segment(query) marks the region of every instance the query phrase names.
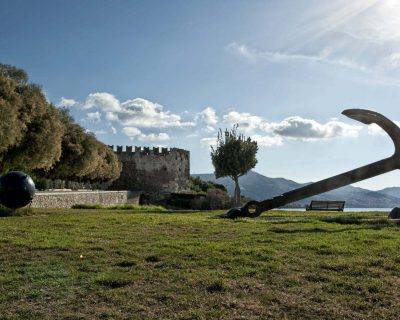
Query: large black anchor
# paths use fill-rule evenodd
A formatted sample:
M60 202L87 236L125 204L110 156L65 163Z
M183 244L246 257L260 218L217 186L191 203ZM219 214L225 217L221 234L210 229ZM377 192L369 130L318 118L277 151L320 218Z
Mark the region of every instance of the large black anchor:
M228 218L247 217L258 217L262 212L283 206L287 204L332 190L386 173L400 168L400 129L397 125L387 118L379 113L373 111L361 109L349 109L341 112L348 117L366 124L376 124L384 130L390 137L393 141L395 148L394 154L390 157L359 168L328 178L311 184L282 194L273 198L261 201L251 201L247 203L242 207L230 209L224 216Z

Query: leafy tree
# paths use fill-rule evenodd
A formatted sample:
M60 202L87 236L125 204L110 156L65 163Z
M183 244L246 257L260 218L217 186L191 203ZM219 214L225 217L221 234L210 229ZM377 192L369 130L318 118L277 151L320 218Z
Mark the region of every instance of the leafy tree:
M10 146L16 145L23 138L24 125L19 116L19 111L23 102L17 91L17 86L14 81L0 76L0 162L1 162L4 154Z
M28 83L28 77L25 71L9 65L0 64L0 173L11 168L25 170L35 174L35 176L44 178L99 182L117 179L121 171L120 164L115 154L105 145L96 139L94 135L86 132L83 128L74 122L68 111L57 108L47 101L40 86Z
M28 81L28 77L26 72L22 69L20 69L14 66L0 63L0 77L8 78L13 80L19 84L22 85L22 84L26 84Z
M212 147L211 157L215 170L215 174L216 178L224 177L228 176L235 182L235 190L234 199L236 205L240 204L240 194L239 177L245 174L257 164L256 154L258 150L257 142L253 141L237 131L238 125L236 125L230 130L226 129L225 132L219 131L217 139L217 143L216 148Z
M30 84L24 84L20 85L11 78L9 80L14 81L14 93L18 93L21 101L20 105L14 105L8 112L17 116L20 123L17 124L18 134L15 138L18 142L8 147L7 151L2 155L3 169L13 168L31 171L37 169L49 170L60 157L61 153L61 139L63 135L64 129L60 120L59 113L57 109L46 101L40 87ZM5 133L10 132L6 125L2 123L0 125Z
M120 164L116 156L111 149L107 146L100 142L90 133L86 133L84 129L73 121L67 110L63 109L61 112L61 118L65 128L65 133L62 139L62 154L59 162L56 163L54 167L50 172L48 176L54 179L63 179L83 181L108 181L118 179L121 169Z

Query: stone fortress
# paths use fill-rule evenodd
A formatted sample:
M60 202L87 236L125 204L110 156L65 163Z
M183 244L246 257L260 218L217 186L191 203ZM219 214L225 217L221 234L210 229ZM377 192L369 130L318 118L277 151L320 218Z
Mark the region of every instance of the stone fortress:
M124 151L122 146L116 146L116 150L111 144L110 148L114 151L121 163L122 169L120 177L113 183L112 188L115 190L134 190L141 191L152 194L185 192L189 189L190 169L190 152L182 149L174 148L161 148L156 147L151 149L148 146L143 148L139 147L126 146Z

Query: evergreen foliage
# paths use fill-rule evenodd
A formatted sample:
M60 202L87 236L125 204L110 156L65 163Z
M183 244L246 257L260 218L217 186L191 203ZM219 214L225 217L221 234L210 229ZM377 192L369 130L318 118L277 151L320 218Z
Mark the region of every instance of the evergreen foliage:
M67 110L57 108L47 101L39 85L28 83L28 77L25 71L9 65L0 64L0 173L13 169L25 170L37 177L78 181L91 181L98 182L115 180L120 174L120 164L113 151L96 139L94 135L86 132L83 128L74 122Z
M240 194L239 177L245 174L257 164L256 154L258 150L258 146L256 141L252 141L250 137L246 138L243 134L237 132L238 125L236 125L230 130L226 129L225 132L219 131L217 139L217 143L216 147L212 147L211 156L213 165L214 165L216 178L228 176L235 182L235 203L237 206L240 202Z
M210 181L206 181L202 180L198 177L190 177L190 189L193 191L198 192L202 192L206 193L209 189L218 189L227 192L227 191L224 185L216 183Z

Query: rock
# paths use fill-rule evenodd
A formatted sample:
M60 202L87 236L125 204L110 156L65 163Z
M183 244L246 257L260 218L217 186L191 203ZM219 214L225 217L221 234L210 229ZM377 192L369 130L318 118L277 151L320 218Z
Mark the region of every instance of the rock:
M398 207L394 207L396 208L392 209L388 216L389 219L400 219L400 208Z

